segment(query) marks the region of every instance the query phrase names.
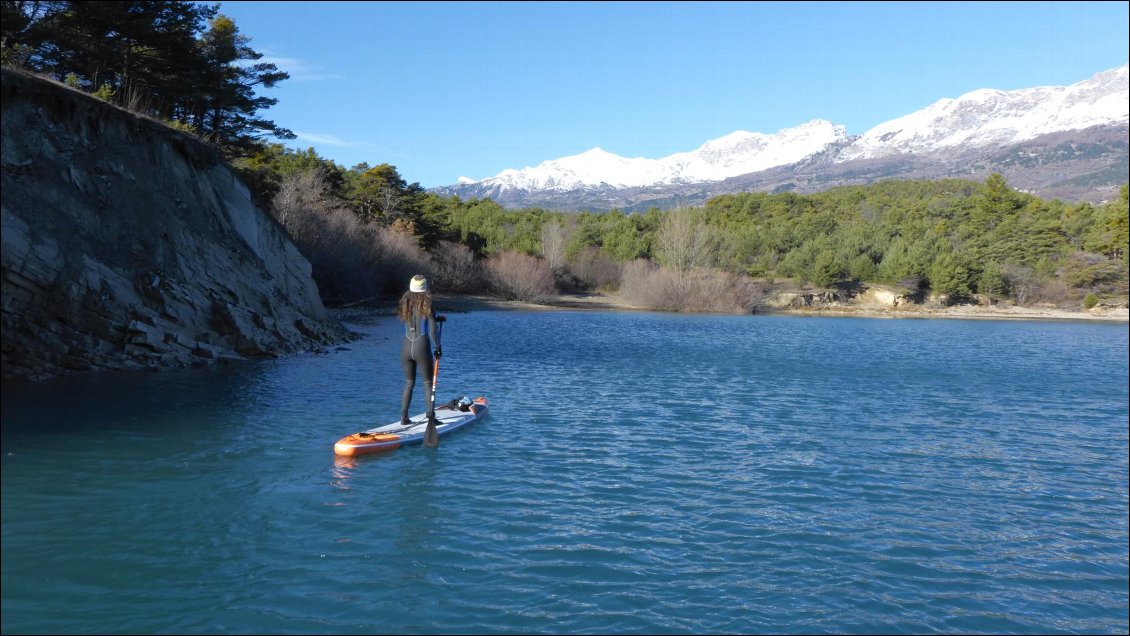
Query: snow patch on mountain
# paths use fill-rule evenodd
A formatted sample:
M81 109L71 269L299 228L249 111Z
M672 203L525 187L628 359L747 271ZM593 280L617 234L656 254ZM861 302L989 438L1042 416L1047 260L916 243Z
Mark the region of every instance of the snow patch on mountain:
M879 125L866 132L838 154L837 161L874 158L903 153L925 153L946 150L1013 144L1055 132L1084 129L1095 125L1127 123L1130 112L1130 96L1127 65L1066 87L1040 87L1011 91L980 89L965 94L955 99L942 99L923 109Z
M597 147L579 154L543 162L537 166L504 171L493 177L477 181L462 176L457 185L440 189L461 196L491 197L517 206L520 202L567 199L575 207L588 200L620 205L614 193L622 191L637 202L659 194L638 192L642 189L674 191L793 166L805 161L824 170L856 160L900 161L909 156L928 162L960 161L1046 136L1101 127L1127 126L1130 115L1130 65L1124 65L1069 86L1048 86L1008 91L982 88L954 98L942 99L921 110L881 124L861 135L849 138L844 128L822 118L769 135L741 130L707 142L693 151L677 153L658 159L622 157ZM1056 176L1062 182L1068 175Z
M471 183L505 189L542 190L566 190L605 186L617 188L653 185L718 181L735 176L796 162L847 138L844 128L823 120L814 121L770 135L753 132L738 131L705 143L694 151L674 154L660 159L626 158L597 147L580 154L543 162L535 167L505 170L494 177L475 182L459 180L464 184Z

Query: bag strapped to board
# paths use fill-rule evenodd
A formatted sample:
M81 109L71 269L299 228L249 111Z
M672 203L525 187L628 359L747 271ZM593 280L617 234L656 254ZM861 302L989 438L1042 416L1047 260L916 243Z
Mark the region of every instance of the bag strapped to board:
M451 410L456 410L464 412L469 412L471 409L472 401L466 396L460 396L462 397L453 398L443 406Z

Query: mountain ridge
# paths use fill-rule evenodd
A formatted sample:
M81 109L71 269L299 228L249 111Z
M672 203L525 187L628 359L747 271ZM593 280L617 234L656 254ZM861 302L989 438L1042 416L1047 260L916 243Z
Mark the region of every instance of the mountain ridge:
M918 111L882 123L860 135L848 136L843 127L821 118L768 135L740 130L707 142L692 151L655 159L627 159L596 148L520 170L508 169L491 178L430 189L442 195L492 199L505 207L543 207L565 211L613 209L630 210L698 204L715 195L750 190L812 192L840 185L857 185L888 178L981 178L998 171L1015 187L1043 197L1098 203L1113 198L1128 176L1127 124L1130 119L1130 65L1124 65L1068 86L1047 86L1015 90L979 89L954 98L943 98Z

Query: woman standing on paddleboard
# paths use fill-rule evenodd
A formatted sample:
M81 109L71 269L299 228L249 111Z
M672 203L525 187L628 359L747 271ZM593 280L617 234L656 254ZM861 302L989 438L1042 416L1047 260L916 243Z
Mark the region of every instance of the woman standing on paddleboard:
M429 423L436 423L434 397L432 390L434 364L442 355L441 344L437 329L437 323L427 279L419 274L411 278L409 290L405 292L399 302L397 316L404 324L405 335L401 347L401 360L405 378L405 386L402 397L401 410L401 424L409 425L409 407L415 385L417 366L423 379L427 404L426 415Z

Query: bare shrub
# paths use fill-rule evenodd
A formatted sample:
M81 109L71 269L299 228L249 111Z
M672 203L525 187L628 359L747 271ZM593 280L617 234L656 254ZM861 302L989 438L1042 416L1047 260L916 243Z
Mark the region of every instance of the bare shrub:
M1078 289L1073 288L1064 281L1057 278L1050 278L1042 281L1036 290L1032 301L1038 304L1045 304L1057 306L1071 306L1076 304L1083 295Z
M1109 258L1103 255L1083 252L1075 252L1063 261L1058 273L1061 279L1074 288L1087 291L1110 294L1126 294L1128 280L1128 272L1123 262Z
M579 252L568 265L568 271L574 276L583 288L608 290L615 289L620 285L622 265L614 259L609 256L600 248L593 246L588 246Z
M369 274L379 281L382 295L400 295L407 288L408 282L415 274L430 275L430 259L420 247L416 237L392 228L380 228L375 231L376 237L376 252L374 260L369 266ZM379 227L373 224L369 227Z
M372 299L382 295L402 291L410 277L418 273L427 273L429 262L413 237L405 233L363 222L348 209L336 206L328 196L325 173L320 168L286 176L272 202L272 212L285 228L298 248L311 263L312 273L324 304L337 305Z
M504 298L529 302L540 302L556 292L553 274L544 260L513 251L506 251L491 257L485 263L486 277L492 289Z
M1033 302L1041 285L1040 277L1034 271L1027 267L1013 264L1007 264L1002 267L1003 275L1008 287L1011 291L1011 298L1018 305L1022 306Z
M541 230L541 247L542 255L550 269L556 274L562 271L565 266L565 249L569 238L563 226L557 220L552 220L543 224Z
M677 311L681 306L680 294L677 276L672 270L661 268L646 260L638 259L626 263L622 269L620 285L620 295L633 305L663 311Z
M324 302L328 305L343 304L373 297L380 293L379 281L364 275L374 258L374 239L372 229L362 225L351 212L341 209L331 209L324 213L306 209L301 217L305 222L302 227L312 230L295 239L296 244L311 262L312 274Z
M698 268L682 273L642 260L635 260L625 265L622 271L620 293L625 299L638 306L663 311L696 312L745 313L753 310L763 302L764 291L748 278L711 268Z
M449 292L475 292L485 287L483 269L470 248L460 243L445 241L440 241L431 254L431 269L433 281L438 290Z
M289 231L293 225L292 215L302 215L312 211L325 212L331 207L327 202L326 193L328 189L327 176L324 170L319 168L288 175L282 178L277 192L272 200L271 212ZM292 238L296 235L292 232Z
M717 242L712 231L705 223L704 214L701 209L687 208L679 208L669 211L663 219L656 235L655 254L657 262L666 267L680 273L687 273L694 269L714 264Z
M713 268L697 268L682 276L682 311L694 312L743 313L751 312L760 300L758 289L748 278Z
M1017 305L1026 306L1041 304L1047 305L1066 306L1077 304L1078 300L1085 294L1063 279L1048 275L1041 274L1027 267L1013 264L1003 266L1004 277L1010 290L1012 299Z

